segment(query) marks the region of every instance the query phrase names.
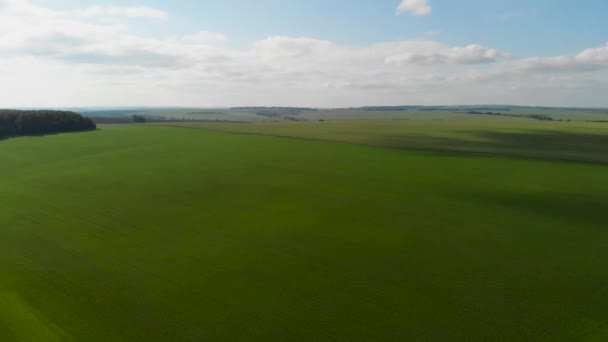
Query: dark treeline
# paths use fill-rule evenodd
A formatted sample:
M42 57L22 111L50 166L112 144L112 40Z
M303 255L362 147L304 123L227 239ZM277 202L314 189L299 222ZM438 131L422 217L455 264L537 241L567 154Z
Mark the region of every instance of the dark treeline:
M65 111L37 110L0 110L0 138L13 136L32 135L55 133L83 131L96 129L96 125L92 120L77 113Z
M231 107L230 110L270 110L291 111L296 111L300 112L305 111L318 111L318 109L306 107Z
M408 105L402 106L369 106L357 108L350 108L352 109L356 109L364 111L406 111L410 110L425 111L445 111L466 110L470 110L485 111L489 110L506 111L510 111L513 109L505 107L490 106L486 107L478 106L430 106Z
M561 121L559 120L555 120L551 117L547 115L543 114L535 114L523 115L509 114L494 112L485 112L473 111L469 111L465 114L480 115L503 116L508 117L523 118L527 118L535 120L544 121Z

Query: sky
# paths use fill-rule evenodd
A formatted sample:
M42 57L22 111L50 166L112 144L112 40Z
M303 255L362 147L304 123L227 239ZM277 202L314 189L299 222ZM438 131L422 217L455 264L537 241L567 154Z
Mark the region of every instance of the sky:
M343 107L374 105L428 105L497 104L596 107L608 107L608 0L211 0L77 0L0 0L0 107L169 106L197 107L270 106Z

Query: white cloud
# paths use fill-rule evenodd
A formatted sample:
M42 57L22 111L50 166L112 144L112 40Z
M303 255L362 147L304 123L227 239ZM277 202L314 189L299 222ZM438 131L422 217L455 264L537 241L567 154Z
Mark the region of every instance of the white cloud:
M429 4L429 0L402 0L402 1L397 8L397 13L402 14L408 12L414 15L422 16L430 14L432 12L432 8Z
M575 58L578 63L585 63L603 65L608 65L608 44L602 47L587 49L578 54Z
M434 42L428 42L428 49L418 49L387 57L384 61L388 64L401 65L422 63L423 64L472 64L494 62L500 57L505 55L494 49L475 44L464 47L455 47L451 48Z
M570 56L555 56L514 59L507 54L490 47L474 44L460 47L447 45L430 39L386 42L363 46L349 46L326 40L304 37L273 36L255 42L247 49L232 49L222 33L204 32L165 38L150 38L134 34L129 28L129 18L124 11L102 11L106 20L97 21L74 12L62 12L36 6L25 0L0 1L0 75L11 82L0 82L0 106L170 105L191 106L274 105L322 106L345 106L394 104L525 103L564 105L608 105L603 95L608 89L608 45L587 49Z
M109 16L114 17L122 17L120 16L135 18L166 20L169 18L168 14L160 10L144 6L132 7L102 6L97 5L82 10L74 11L73 13L84 18L99 17Z
M505 62L501 67L506 73L513 74L548 73L557 74L566 73L578 73L597 70L608 69L608 44L601 47L586 49L575 55L571 56L566 55L543 57L533 57L509 61Z

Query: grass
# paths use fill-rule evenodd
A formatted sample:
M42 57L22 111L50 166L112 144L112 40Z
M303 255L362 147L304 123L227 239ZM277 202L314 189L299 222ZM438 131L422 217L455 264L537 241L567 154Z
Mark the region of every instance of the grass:
M500 119L491 120L415 121L353 121L239 124L229 123L179 123L170 125L216 131L288 137L343 142L384 147L438 151L469 152L528 158L547 159L593 163L608 163L608 125L603 123L541 122L523 119Z
M608 254L608 211L608 173L605 166L412 151L263 136L231 134L190 129L134 125L105 127L96 132L10 139L0 142L0 325L0 340L155 341L251 340L558 341L600 341L608 337ZM344 136L376 141L348 122L336 140L347 140ZM305 130L300 125L283 127L282 135L290 129Z

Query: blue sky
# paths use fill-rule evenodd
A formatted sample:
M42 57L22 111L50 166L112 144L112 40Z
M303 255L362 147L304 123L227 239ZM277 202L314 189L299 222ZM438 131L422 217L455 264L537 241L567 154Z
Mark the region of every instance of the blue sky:
M97 0L0 0L0 48L0 72L15 73L22 68L21 79L27 75L46 85L56 85L56 76L62 75L61 93L46 92L32 99L19 88L5 90L5 99L0 94L0 106L33 102L51 105L197 105L295 105L342 106L372 104L396 104L501 103L557 105L608 106L603 94L607 87L604 77L608 67L608 1L604 0L302 0L172 0L107 1ZM38 29L27 23L34 20Z
M143 1L39 0L34 3L58 9L74 9L92 5L148 6L164 10L171 15L171 21L162 25L139 23L135 30L141 34L164 36L202 31L221 32L228 36L231 43L238 47L247 47L254 41L275 35L328 39L342 44L361 45L392 40L425 38L430 34L445 43L453 45L465 45L474 42L508 51L519 56L548 55L573 53L588 47L604 44L608 41L608 0L432 0L433 14L422 16L396 15L395 10L400 1L388 0L183 0L172 1L162 0Z

